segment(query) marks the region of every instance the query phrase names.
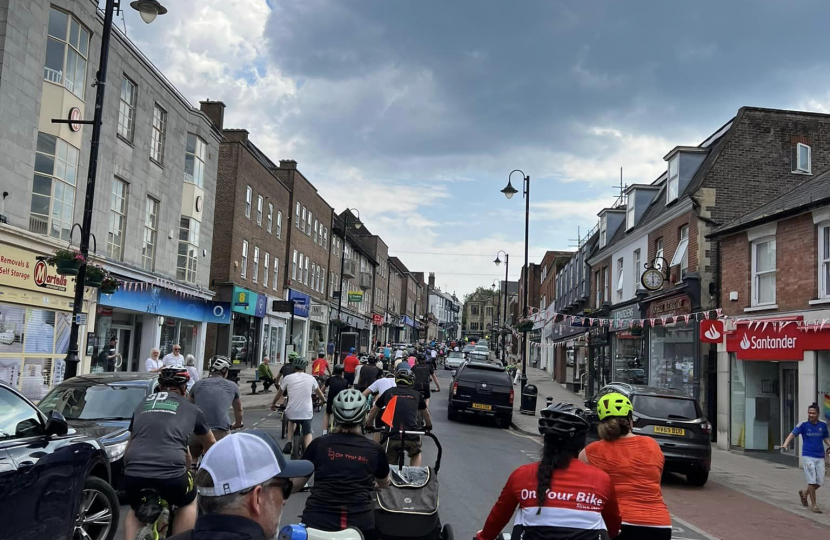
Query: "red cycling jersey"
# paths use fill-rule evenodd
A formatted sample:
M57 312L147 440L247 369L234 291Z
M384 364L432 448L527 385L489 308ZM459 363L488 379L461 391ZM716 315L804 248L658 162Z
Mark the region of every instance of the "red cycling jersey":
M482 531L476 536L476 540L494 540L501 532L515 512L516 518L515 524L523 527L523 540L592 540L613 538L619 534L621 523L620 513L613 485L608 475L597 468L573 459L567 469L554 469L549 490L540 509L537 499L537 474L539 463L528 464L518 468L510 476L498 500L492 509Z

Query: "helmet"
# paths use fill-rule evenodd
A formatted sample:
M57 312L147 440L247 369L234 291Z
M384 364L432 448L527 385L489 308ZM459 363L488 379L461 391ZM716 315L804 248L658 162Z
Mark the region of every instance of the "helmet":
M300 355L295 351L291 351L288 355L288 359L289 363L293 363Z
M338 364L333 367L333 372L332 370L333 375L337 376L339 375L343 375L344 371L344 367L342 364Z
M366 364L368 361L368 357L364 355L359 358L360 365L361 364Z
M231 365L227 357L223 356L214 356L210 367L210 371L213 372L221 371L229 369Z
M308 364L309 364L308 359L303 356L297 355L292 359L292 363L295 369L303 369L307 368Z
M600 420L610 417L627 417L633 412L633 408L629 398L622 394L614 392L601 397L597 403L597 412Z
M418 363L422 363L426 361L426 358L424 354L418 354L416 358L416 360Z
M395 380L396 384L404 384L411 387L414 383L414 375L411 369L407 364L401 363L395 371Z
M539 433L545 436L552 436L564 440L571 439L586 434L590 423L584 418L583 411L572 404L563 402L553 405L540 411L541 415L538 422Z
M361 423L368 412L368 401L364 395L359 391L354 389L347 389L338 393L332 404L332 409L334 417L336 423L343 425L352 425Z
M160 370L158 379L160 387L179 386L186 385L190 378L188 371L183 367L165 367Z
M354 353L355 352L355 348L353 347L352 346L349 350L350 353Z

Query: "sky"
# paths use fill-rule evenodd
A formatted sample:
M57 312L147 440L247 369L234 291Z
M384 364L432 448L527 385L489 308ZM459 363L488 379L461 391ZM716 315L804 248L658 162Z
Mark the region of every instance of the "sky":
M598 211L615 203L621 173L626 184L651 182L667 167L662 157L677 145L697 145L746 106L830 112L830 43L825 37L830 5L826 0L614 1L474 0L160 0L170 11L148 26L129 8L119 25L190 101L220 100L226 103L225 128L247 128L253 142L273 160L292 159L337 212L356 207L369 230L379 235L411 271L435 272L437 286L461 296L504 277L504 267L492 263L500 249L511 255L510 280L517 279L523 261L525 204L520 193L508 201L500 192L515 168L530 176L529 261L538 263L546 250L575 249L576 239L596 225ZM515 173L512 184L521 191L521 173Z

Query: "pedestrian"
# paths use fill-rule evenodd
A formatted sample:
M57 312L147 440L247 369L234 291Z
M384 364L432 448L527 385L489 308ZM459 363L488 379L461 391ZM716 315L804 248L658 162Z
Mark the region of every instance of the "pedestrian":
M270 392L270 386L274 385L275 381L272 372L270 368L270 359L266 355L262 361L258 368L257 373L259 379L263 384L263 392Z
M333 339L330 339L327 346L327 352L329 361L332 362L334 361L335 343Z
M181 353L181 346L178 344L172 346L172 352L166 355L162 360L165 367L184 367L184 358Z
M344 362L344 377L348 382L350 387L354 384L355 380L355 375L356 369L360 362L358 358L355 354L355 348L353 347L349 349L349 355L345 357Z
M816 513L823 513L816 503L816 491L822 486L825 473L825 459L830 452L830 448L825 451L824 445L830 446L830 436L827 424L819 419L819 406L814 402L808 408L808 420L797 425L780 446L785 450L795 437L800 435L802 439L802 463L808 485L806 491L798 491L802 506L808 507L808 497L812 506L812 511Z
M150 355L145 361L145 372L155 373L159 371L164 367L162 360L160 358L160 351L157 347L150 350Z
M242 433L235 433L216 443L205 455L201 468L195 477L195 484L199 494L198 501L199 515L192 530L172 538L176 540L214 540L218 539L261 540L277 538L282 510L295 485L303 485L315 469L312 463L302 460L286 460L272 436L262 430L252 430Z
M191 390L189 397L190 402L196 404L204 414L208 425L217 441L222 439L228 435L232 429L240 429L243 424L243 411L238 386L231 381L227 380L230 364L229 360L223 356L215 356L211 361L209 377L198 382ZM192 437L189 443L191 455L198 456L202 454L202 447L198 438ZM235 421L232 425L227 411L232 408L234 413Z
M98 355L97 364L98 371L103 372L103 371L110 372L115 371L115 362L118 357L117 348L118 339L114 336L110 338L108 346L102 349Z
M196 362L194 356L190 354L186 355L185 367L188 372L190 379L187 384L187 392L189 393L196 382L200 381L200 376L199 371L196 367Z

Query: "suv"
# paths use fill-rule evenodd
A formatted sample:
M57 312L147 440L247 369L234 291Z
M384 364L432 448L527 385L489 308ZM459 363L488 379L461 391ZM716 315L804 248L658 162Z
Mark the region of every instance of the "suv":
M512 420L514 393L512 382L504 367L493 363L485 362L469 361L461 366L457 371L453 372L453 380L450 390L448 405L448 420L456 420L460 412L476 413L495 417L499 427L508 428Z
M110 471L106 453L101 444L93 438L69 432L67 423L61 414L54 411L45 416L26 398L10 385L0 380L0 502L0 539L31 540L53 540L71 538L84 538L94 540L110 540L115 536L119 520L119 508L116 494L109 484Z
M613 383L604 387L591 399L584 403L590 410L591 427L588 438L594 440L598 438L597 431L598 416L596 412L596 404L604 395L615 392L623 394L631 400L633 408L634 433L655 439L660 446L665 458L665 470L685 474L689 485L702 486L707 482L711 463L711 436L712 424L705 418L697 400L681 391L654 387L621 383Z

